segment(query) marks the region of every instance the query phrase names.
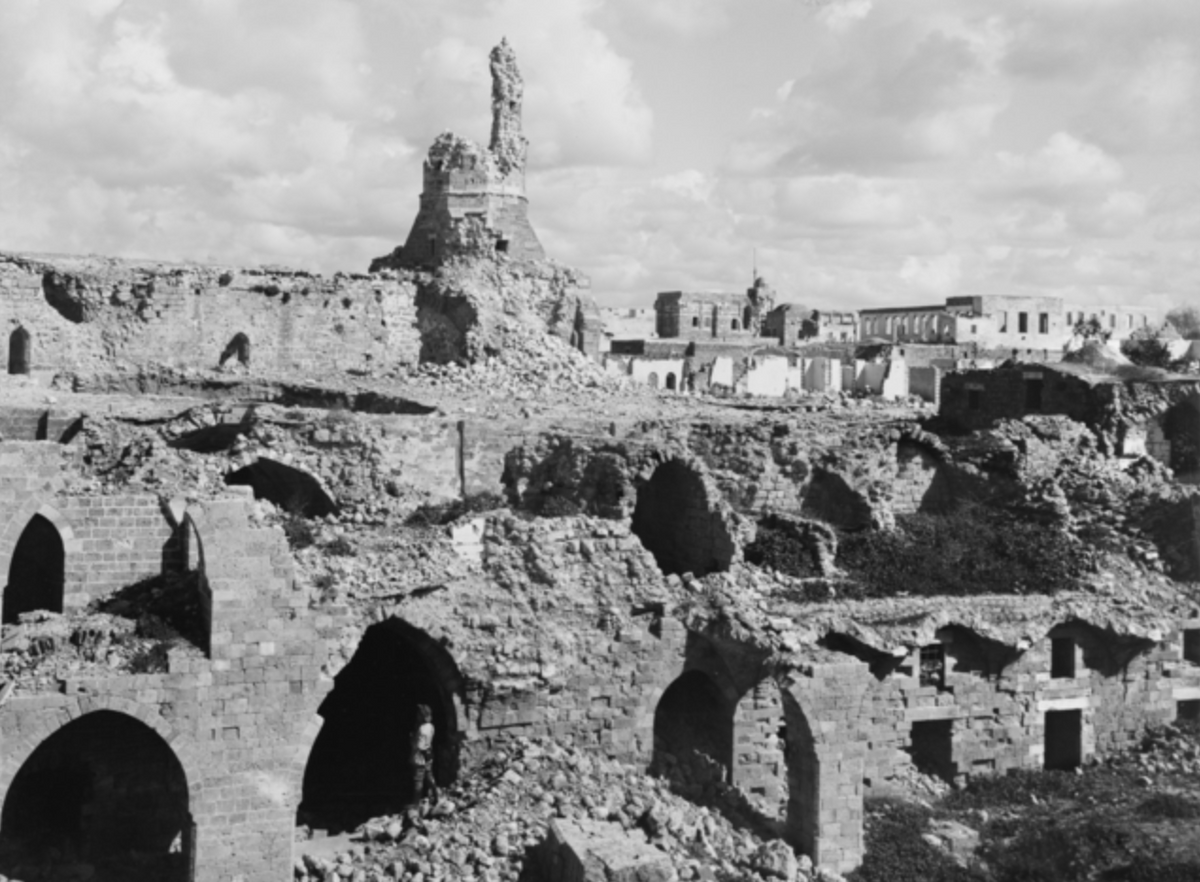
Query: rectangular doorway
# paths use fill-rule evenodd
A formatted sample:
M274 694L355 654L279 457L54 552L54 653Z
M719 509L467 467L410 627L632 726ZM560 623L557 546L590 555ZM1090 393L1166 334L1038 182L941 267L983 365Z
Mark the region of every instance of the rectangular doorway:
M952 745L953 719L914 722L912 726L910 754L917 769L922 773L934 776L948 782L953 782L955 767L952 757Z
M1082 710L1045 711L1045 732L1044 765L1046 769L1070 770L1079 766L1082 761Z

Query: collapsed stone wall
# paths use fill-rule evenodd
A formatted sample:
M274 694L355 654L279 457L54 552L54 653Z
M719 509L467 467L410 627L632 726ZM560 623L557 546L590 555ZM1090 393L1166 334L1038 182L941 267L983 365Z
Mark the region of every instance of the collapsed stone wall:
M124 366L152 364L189 368L215 368L238 333L248 338L248 366L262 372L362 370L418 361L421 340L413 323L416 288L411 276L373 277L362 275L324 278L300 271L159 264L105 259L6 255L0 256L0 326L5 329L1 343L11 347L11 335L21 328L30 336L30 372L44 376L67 371L86 375ZM225 359L231 366L239 360L236 352Z
M317 711L322 699L337 692L374 629L385 625L425 660L429 679L447 694L442 738L458 763L516 734L552 736L664 771L681 791L709 799L725 781L742 788L725 806L782 825L789 839L824 864L849 870L862 856L862 795L916 766L953 777L1045 763L1050 730L1070 714L1080 757L1105 754L1176 714L1178 702L1200 696L1200 680L1178 634L1136 629L1103 605L1020 602L1041 612L1025 624L1015 609L978 600L932 617L899 604L793 608L786 602L794 582L740 563L738 552L751 537L750 520L721 489L758 472L782 475L793 517L815 468L788 468L789 459L826 463L863 487L898 482L876 502L908 506L926 495L953 452L918 434L888 427L832 461L797 428L588 427L575 438L534 425L502 423L492 443L471 454L453 449L489 424L371 414L366 438L349 421L287 428L307 446L297 447L275 428L253 439L337 485L378 480L339 466L339 458L377 446L397 477L430 486L474 462L475 481L497 485L502 461L509 491L524 509L459 521L445 530L388 540L411 550L411 560L375 555L358 565L371 590L345 593L308 575L294 586L280 534L253 526L244 498L185 508L160 503L154 520L150 493L65 492L58 445L16 444L0 449L16 488L31 498L90 499L100 527L126 509L156 540L191 523L199 542L195 557L208 585L211 644L207 655L174 653L167 674L74 677L35 704L20 696L0 710L0 724L31 732L30 750L65 712L87 715L87 708L137 712L183 751L194 737L220 743L180 762L227 763L236 782L191 789L201 861L266 880L285 857L285 834L301 801L305 766L329 752L312 747L319 732L350 728ZM633 527L639 493L670 463L690 470L733 549L725 569L702 578L667 573ZM728 755L694 762L687 755L714 738L679 739L661 725L660 703L682 676L708 679ZM1036 480L1050 469L1056 448L1048 426L1040 431L1012 432L997 472ZM1074 635L1079 647L1074 677L1054 676L1053 640ZM941 646L942 675L928 675L923 650ZM444 449L433 472L421 475L421 458ZM239 798L256 807L252 819L226 807ZM157 705L172 723L165 729L143 710ZM769 506L753 502L745 514L775 518ZM923 465L915 477L901 467L909 455ZM988 630L991 621L1014 623L1003 636ZM567 502L590 515L558 516ZM736 443L762 432L753 452ZM700 437L704 457L688 445Z
M31 374L44 382L63 372L86 384L93 375L152 366L188 370L236 369L264 376L288 374L381 373L424 362L467 363L504 356L514 363L541 358L549 345L597 356L602 328L584 276L551 263L486 260L457 262L431 275L391 270L372 275L336 275L331 278L285 269L251 269L9 254L0 256L0 343L10 374Z

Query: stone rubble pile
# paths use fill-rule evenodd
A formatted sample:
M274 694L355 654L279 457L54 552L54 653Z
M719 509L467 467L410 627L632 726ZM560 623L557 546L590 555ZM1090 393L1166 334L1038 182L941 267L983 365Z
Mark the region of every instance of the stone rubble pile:
M202 650L161 619L151 614L131 618L94 611L65 614L39 611L23 614L18 624L5 626L3 640L0 644L0 675L16 694L33 694L59 691L62 679L159 672L168 670L168 655L203 658Z
M548 740L519 738L497 748L477 768L464 772L457 784L445 790L436 805L420 821L400 815L376 818L359 827L354 846L331 857L320 856L319 839L308 840L308 829L299 828L294 871L297 882L353 882L468 880L503 882L530 878L546 865L547 852L572 837L551 833L551 824L582 825L607 839L625 836L649 868L644 875L619 876L648 880L746 880L750 882L836 882L838 875L817 868L778 839L765 839L733 825L721 813L689 802L672 792L669 782L645 775L643 770Z
M1129 770L1141 775L1140 781L1146 785L1153 783L1153 776L1200 775L1200 725L1195 720L1162 727L1148 732L1137 749L1113 756L1108 762L1110 766Z

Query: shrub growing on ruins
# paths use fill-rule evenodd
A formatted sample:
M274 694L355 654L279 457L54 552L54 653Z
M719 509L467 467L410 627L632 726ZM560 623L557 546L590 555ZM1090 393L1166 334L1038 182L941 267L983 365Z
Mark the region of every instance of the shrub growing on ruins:
M889 531L862 531L843 534L838 547L837 563L862 585L863 596L965 596L987 594L1052 594L1075 588L1087 565L1086 549L1076 540L1060 530L1001 511L978 505L961 507L949 516L920 513L897 517L897 528Z
M987 877L975 870L961 867L950 857L923 839L932 813L925 807L889 799L873 800L868 806L868 821L865 834L865 854L863 864L847 877L852 882L986 882Z
M309 547L315 543L316 539L315 530L309 521L301 514L297 512L287 512L280 521L280 525L283 530L289 546L293 551Z
M768 523L760 523L754 541L744 548L744 557L747 562L795 577L810 577L822 575L814 560L812 551L784 529Z
M506 507L506 503L503 497L495 493L485 491L466 495L462 499L441 503L427 503L420 506L409 515L405 522L407 526L419 527L442 526L451 523L464 515L490 511Z
M1191 820L1200 818L1200 801L1179 793L1159 793L1146 799L1139 805L1137 811L1140 816L1153 820L1170 820L1174 819Z

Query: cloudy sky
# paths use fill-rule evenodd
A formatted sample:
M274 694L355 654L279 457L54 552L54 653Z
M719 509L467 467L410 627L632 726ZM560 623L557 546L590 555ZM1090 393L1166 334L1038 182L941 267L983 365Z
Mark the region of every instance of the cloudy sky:
M664 289L738 290L750 282L752 254L782 299L831 308L927 302L953 294L1044 291L1088 303L1200 304L1200 4L1193 0L499 0L0 0L0 249L99 253L156 259L288 264L327 271L359 269L404 240L417 206L421 160L432 138L445 129L486 141L491 110L487 50L506 34L525 74L531 218L551 256L588 273L602 305L648 305Z

